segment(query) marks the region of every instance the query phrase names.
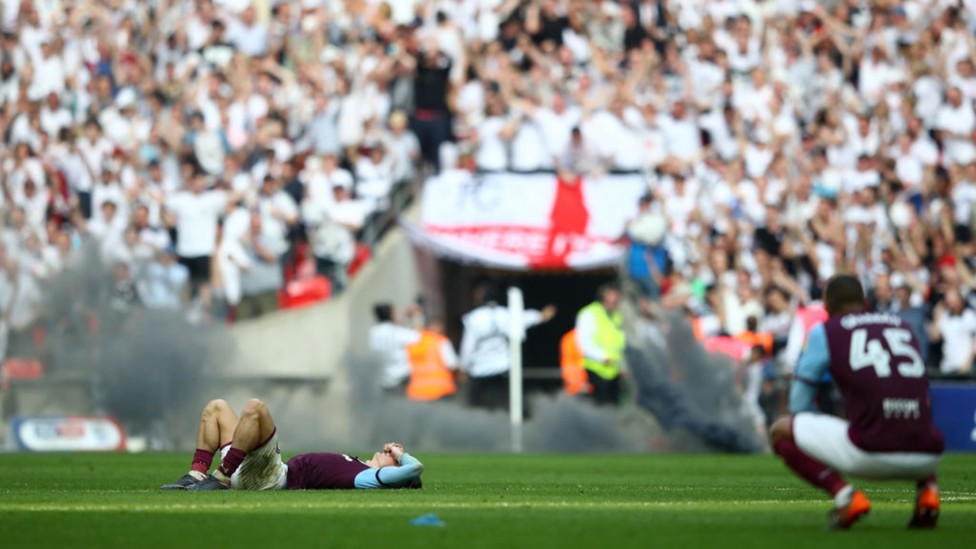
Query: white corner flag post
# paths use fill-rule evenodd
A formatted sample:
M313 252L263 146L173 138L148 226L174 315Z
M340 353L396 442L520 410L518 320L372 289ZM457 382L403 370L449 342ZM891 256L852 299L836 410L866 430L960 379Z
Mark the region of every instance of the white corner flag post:
M524 309L523 295L520 289L515 287L510 287L507 294L509 314L509 324L508 333L510 357L510 381L509 385L511 434L512 440L512 451L519 454L523 451L522 429L523 413L522 353L521 346L525 336L523 315Z

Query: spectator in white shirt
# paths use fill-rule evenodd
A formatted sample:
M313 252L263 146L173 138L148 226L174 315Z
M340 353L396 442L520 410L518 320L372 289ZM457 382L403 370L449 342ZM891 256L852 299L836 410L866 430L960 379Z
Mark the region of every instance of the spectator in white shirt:
M475 162L478 169L486 171L498 171L507 169L509 165L509 145L518 128L518 120L513 120L509 117L503 100L499 97L494 97L488 101L487 116L478 127L474 138L477 146Z
M511 142L511 170L529 172L544 169L551 169L553 165L552 159L548 153L541 126L537 120L538 108L531 96L527 96L524 100L519 102L516 112L512 113L518 125Z
M314 220L310 219L306 220L310 246L316 262L316 272L328 278L331 284L331 295L336 296L343 292L347 283L349 265L355 257L356 250L354 237L350 229L332 219L326 214Z
M33 332L42 311L43 295L33 277L22 269L16 258L4 252L0 257L0 265L3 269L0 275L0 304L4 313L0 318L0 334L8 341L6 346L7 356L24 357L36 357L37 350L33 341Z
M128 209L128 201L124 190L119 180L121 166L119 162L114 160L106 160L100 172L99 178L92 189L92 207L94 211L99 211L103 203L107 201L112 201L115 205L121 218L128 219L129 214Z
M698 160L702 147L700 131L692 118L688 116L685 102L679 100L673 104L670 117L661 117L661 128L668 146L669 156L676 158L683 163L691 163Z
M976 147L972 140L972 134L976 126L976 114L971 103L965 103L960 88L952 87L946 92L946 103L938 110L936 127L941 133L944 145L943 165L948 166L956 163L965 164L976 160Z
M211 257L216 246L216 238L218 219L228 204L228 194L223 191L207 191L207 176L201 172L197 172L190 181L187 190L176 193L166 200L165 206L175 216L177 235L176 249L181 263L187 267L190 273L190 283L194 296L199 295L201 302L209 304L209 286L211 275Z
M286 243L289 230L297 224L299 219L299 211L297 205L288 193L283 190L280 180L270 175L266 175L262 184L256 201L255 206L262 218L261 224L264 235L271 240L281 243Z
M40 180L41 184L36 183L34 179L32 178L25 181L21 191L16 194L11 198L13 202L23 207L25 212L27 223L34 231L40 231L43 229L48 209L50 205L50 192L46 185L43 185L44 179Z
M976 68L972 59L967 58L959 61L956 66L956 75L950 78L951 85L959 89L967 102L971 104L976 100Z
M333 192L333 204L327 213L333 221L339 223L355 233L361 230L365 224L367 219L372 212L372 205L367 201L352 198L351 188L348 185L338 184L332 188Z
M121 238L126 226L126 219L118 214L118 208L114 199L108 199L101 203L97 214L87 223L87 234L99 243L110 242L118 242Z
M255 318L276 311L278 307L278 295L284 284L280 261L281 255L287 250L287 244L283 241L269 237L262 227L264 217L257 212L250 216L250 228L240 241L249 260L248 264L241 272L241 299L235 311L235 320L243 320Z
M231 25L228 35L230 40L238 50L251 57L262 57L267 54L269 46L269 34L267 25L257 21L254 7L252 6L244 10L239 21Z
M388 395L395 396L403 396L410 375L410 366L406 348L410 345L416 343L420 340L421 334L416 330L397 324L394 310L392 305L388 303L378 303L373 306L373 311L376 323L369 331L369 349L378 356L381 370L379 384ZM408 318L416 312L412 310L408 312Z
M509 332L512 321L508 308L499 304L500 294L493 285L482 285L476 291L475 298L476 308L463 316L464 331L461 346L461 360L460 369L470 377L469 405L490 410L505 410L508 405L508 375L510 367ZM523 311L521 331L549 320L556 314L555 306L549 305L541 311L530 309Z
M307 176L305 197L304 201L316 210L326 212L330 211L335 202L333 190L337 185L351 190L354 182L352 174L347 170L340 167L338 155L334 153L327 153L321 157L319 170L315 164L320 163L311 159L306 166Z
M58 93L52 91L48 94L39 114L41 127L52 138L57 137L62 129L69 127L73 124L73 120L70 111L62 106Z
M370 204L370 208L374 212L382 211L388 208L390 195L394 182L394 162L382 143L369 143L370 148L357 160L355 165L356 177L355 193L358 198Z
M389 118L389 130L385 137L386 145L393 159L394 171L394 181L398 183L406 180L413 174L420 157L420 146L416 135L407 128L408 120L406 115L401 111L394 111Z
M963 374L972 371L974 358L976 358L976 313L967 307L958 290L952 289L945 294L945 300L936 307L930 334L932 341L942 341L942 361L940 365L940 371L945 374Z
M97 209L92 203L92 187L100 175L106 160L111 156L113 149L112 145L102 134L101 128L93 118L85 124L84 133L76 142L78 152L83 162L82 166L83 170L78 170L76 188L78 193L79 205L85 218L90 218Z
M41 56L34 67L34 79L28 91L29 97L33 100L42 100L52 93L61 94L65 88L65 72L62 59L54 50L52 40L49 36L41 42Z
M160 309L177 310L183 307L188 288L189 272L185 266L179 263L175 249L168 247L157 254L157 260L147 265L141 275L137 285L142 303L149 309Z

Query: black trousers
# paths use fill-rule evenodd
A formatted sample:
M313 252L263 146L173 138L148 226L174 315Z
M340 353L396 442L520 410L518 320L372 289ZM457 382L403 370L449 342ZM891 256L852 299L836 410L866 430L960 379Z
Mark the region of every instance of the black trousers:
M452 139L452 127L450 114L445 112L436 114L430 117L421 118L411 117L409 124L410 129L418 139L423 159L433 165L439 170L440 166L439 149L441 144Z
M600 377L591 371L587 370L588 381L593 388L593 392L591 396L595 404L617 406L620 402L620 380L619 375L610 380Z
M468 398L470 406L494 411L499 410L507 410L509 406L509 378L507 373L481 377L470 377Z

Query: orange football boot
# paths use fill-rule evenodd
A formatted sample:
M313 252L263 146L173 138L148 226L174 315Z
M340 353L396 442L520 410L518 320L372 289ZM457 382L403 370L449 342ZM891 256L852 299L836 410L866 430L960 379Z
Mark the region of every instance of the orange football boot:
M862 517L868 514L871 508L871 503L862 490L855 489L852 494L849 503L845 506L836 508L830 512L828 516L829 520L828 525L828 530L844 530L848 529L857 521Z
M912 519L908 527L914 529L932 529L936 527L939 513L940 501L938 489L933 486L925 486L918 494Z

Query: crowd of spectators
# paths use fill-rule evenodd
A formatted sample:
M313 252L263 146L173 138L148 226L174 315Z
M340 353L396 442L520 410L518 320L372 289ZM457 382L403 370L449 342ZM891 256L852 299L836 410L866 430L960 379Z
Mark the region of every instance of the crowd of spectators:
M422 165L438 170L443 161L478 170L546 171L592 176L616 170L647 173L649 196L630 233L635 247L629 273L653 299L716 320L716 331L739 333L753 320L761 330L784 337L792 310L815 300L819 286L835 271L859 272L875 307L914 317L930 361L949 373L970 369L976 335L973 226L976 201L976 2L969 0L317 0L28 0L3 2L0 86L4 269L3 300L37 304L39 290L22 291L71 266L89 241L110 270L121 300L151 307L235 305L244 318L270 309L304 241L319 271L340 291L355 250L354 234L390 204L390 190ZM25 330L34 320L33 307L3 306L11 330Z
M4 271L0 285L0 326L18 355L38 340L38 330L56 322L46 301L58 283L86 270L102 270L108 306L114 310L139 308L184 310L192 319L250 318L278 308L278 296L288 279L319 274L330 279L332 296L343 290L349 268L364 246L364 234L374 219L389 208L393 188L416 175L420 146L407 124L413 109L413 80L425 70L398 66L385 47L394 31L406 39L415 33L390 25L389 10L371 2L232 0L9 0L2 3L0 49L0 249Z
M621 125L643 108L645 118L628 127L666 149L653 160L654 180L630 231L634 239L629 270L647 294L661 298L666 307L687 309L703 335L767 333L776 340L780 370L789 373L798 355L785 347L798 309L817 305L824 282L836 272L857 272L868 290L872 309L902 315L914 326L928 364L943 374L971 374L976 350L976 249L973 238L976 198L976 72L976 7L972 2L936 1L817 2L702 2L698 11L688 2L675 2L667 23L641 42L646 47L627 50L627 62L649 55L652 68L628 89L656 88L647 101L625 102ZM663 46L655 48L654 33L666 32Z

